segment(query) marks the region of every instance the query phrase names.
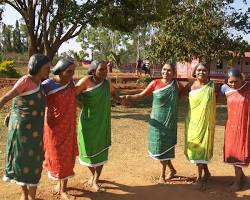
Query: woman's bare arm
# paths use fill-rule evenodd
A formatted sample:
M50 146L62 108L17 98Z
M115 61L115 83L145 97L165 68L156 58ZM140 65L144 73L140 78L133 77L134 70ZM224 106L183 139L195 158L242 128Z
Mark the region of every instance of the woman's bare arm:
M83 91L87 89L87 85L88 77L86 77L88 76L84 77L77 82L75 86L76 95L78 95Z
M10 91L6 93L3 97L0 98L0 109L10 100L17 96L18 96L19 93L14 89L11 89Z

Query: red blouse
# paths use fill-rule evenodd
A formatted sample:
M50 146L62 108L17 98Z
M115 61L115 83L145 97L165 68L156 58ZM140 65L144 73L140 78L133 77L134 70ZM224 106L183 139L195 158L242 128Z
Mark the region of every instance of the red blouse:
M167 84L162 82L161 79L156 79L152 81L151 81L149 85L144 89L143 93L145 93L147 95L151 95L155 90L160 89L166 86L167 86ZM178 82L179 91L181 92L184 88L184 86Z

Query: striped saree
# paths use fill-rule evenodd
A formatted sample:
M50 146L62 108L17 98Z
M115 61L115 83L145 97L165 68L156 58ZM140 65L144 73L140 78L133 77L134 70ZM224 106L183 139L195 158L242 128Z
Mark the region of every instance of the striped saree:
M160 89L158 89L153 92L153 104L149 122L148 143L148 147L149 155L153 158L159 160L172 160L175 156L175 147L177 140L177 123L178 105L178 101L179 95L176 81L174 81L170 84Z
M81 93L78 97L79 104L81 104L82 108L79 119L78 126L78 137L79 155L79 159L80 163L84 165L93 167L103 165L108 159L108 150L111 143L111 116L110 93L109 84L108 80L104 80L103 82Z

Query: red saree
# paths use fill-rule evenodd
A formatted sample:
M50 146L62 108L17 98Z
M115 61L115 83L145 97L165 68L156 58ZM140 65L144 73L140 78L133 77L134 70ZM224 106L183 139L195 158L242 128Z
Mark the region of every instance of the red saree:
M76 126L76 103L75 90L73 82L72 82L67 85L50 91L47 94L47 104L45 117L44 140L44 146L45 156L44 167L48 170L48 174L50 178L57 180L66 179L74 175L74 171L73 170L75 163L76 156L78 155L77 141Z
M228 119L226 125L225 131L224 152L224 161L227 163L240 166L248 166L250 161L250 83L246 82L239 90L231 90L225 93L227 98L228 114Z

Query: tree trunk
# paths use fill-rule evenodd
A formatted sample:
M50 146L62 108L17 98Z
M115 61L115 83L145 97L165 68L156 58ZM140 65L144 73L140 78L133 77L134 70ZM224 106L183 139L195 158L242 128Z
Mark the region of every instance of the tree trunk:
M28 34L28 53L30 58L33 54L38 53L38 51L36 47L36 43L34 37L33 38L31 34Z

